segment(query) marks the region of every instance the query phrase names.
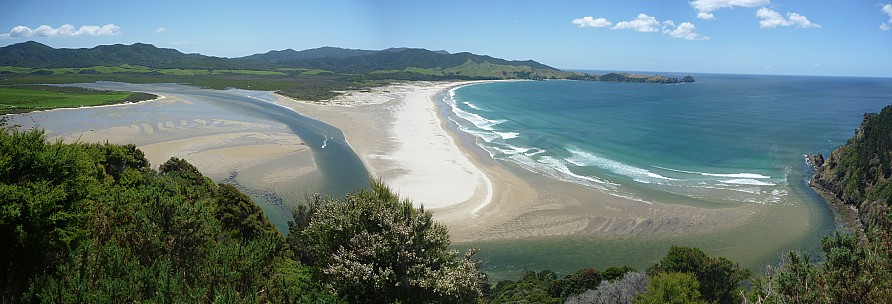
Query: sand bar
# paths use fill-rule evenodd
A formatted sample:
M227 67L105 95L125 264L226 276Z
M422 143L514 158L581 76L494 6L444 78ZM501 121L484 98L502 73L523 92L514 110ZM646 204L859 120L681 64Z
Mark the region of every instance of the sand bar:
M477 82L408 82L377 88L367 92L350 92L331 102L302 102L280 96L278 103L301 113L324 121L342 130L351 146L359 155L369 171L418 205L433 209L435 218L449 226L452 240L457 242L562 235L598 235L612 238L703 233L739 226L751 219L752 212L747 208L704 209L695 207L634 201L575 185L529 176L523 177L491 159L472 152L460 143L455 131L446 128L445 119L438 111L436 96L446 90Z
M182 95L172 92L171 88L164 88L161 98L138 103L36 112L13 116L14 121L26 128L35 127L45 129L49 140L61 139L66 142L107 142L117 144L136 144L155 168L172 157L185 159L214 181L235 184L244 192L251 194L276 225L286 229L291 207L302 200L304 192L313 192L313 188L318 185L319 173L313 154L303 140L282 123L219 107L219 102L195 93L199 90L190 87L172 88L189 92ZM135 86L127 83L120 86Z

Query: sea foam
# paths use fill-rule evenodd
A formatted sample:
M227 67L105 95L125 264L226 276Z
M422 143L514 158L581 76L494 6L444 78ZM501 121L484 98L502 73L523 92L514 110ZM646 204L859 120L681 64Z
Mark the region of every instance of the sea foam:
M657 180L673 181L678 179L666 177L652 172L648 170L628 165L621 162L602 157L575 147L567 147L567 149L573 156L565 158L565 160L577 166L584 167L593 167L608 170L614 173L629 177L638 182L645 183L653 183Z

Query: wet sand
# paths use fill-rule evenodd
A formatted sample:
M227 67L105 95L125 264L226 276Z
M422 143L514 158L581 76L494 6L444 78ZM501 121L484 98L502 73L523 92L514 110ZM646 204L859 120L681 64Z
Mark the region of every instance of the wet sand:
M242 113L217 108L202 97L190 94L180 95L163 93L164 97L136 104L125 104L110 106L37 112L16 116L14 121L26 127L44 128L50 141L60 139L66 142L107 142L117 144L136 144L155 168L172 157L185 159L214 181L235 184L243 191L251 195L280 229L286 229L292 206L302 201L305 195L320 182L319 173L312 152L303 140L281 123L249 116Z
M446 118L438 110L437 93L473 82L411 82L382 87L369 92L352 92L342 98L326 103L309 103L280 97L278 103L310 117L314 117L341 129L352 147L372 174L381 178L402 195L433 211L435 218L449 226L451 239L455 242L469 242L553 236L588 235L613 238L678 236L732 229L746 223L754 213L752 207L740 206L733 208L708 209L689 206L642 202L623 198L580 186L539 178L530 173L493 160L484 153L474 152L473 143L462 143L458 131L447 127Z

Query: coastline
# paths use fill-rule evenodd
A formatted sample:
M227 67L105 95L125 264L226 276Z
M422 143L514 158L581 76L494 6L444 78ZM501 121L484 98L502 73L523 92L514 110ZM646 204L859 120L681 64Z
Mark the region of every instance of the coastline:
M589 235L610 238L658 237L689 235L729 230L751 221L757 213L753 206L713 209L658 203L651 204L620 197L581 186L558 181L513 168L473 151L474 142L462 142L462 131L447 126L450 117L443 117L439 110L441 103L436 97L453 88L492 81L471 82L407 82L374 89L369 92L349 92L343 97L327 103L297 101L279 94L278 103L297 112L330 124L343 131L349 143L374 177L380 178L402 196L432 210L435 219L449 227L451 240L456 243L549 236Z
M295 134L284 124L274 121L264 121L236 112L209 111L213 104L198 96L169 93L153 93L160 98L138 102L75 108L63 108L12 115L12 123L21 125L25 128L35 127L44 129L48 141L59 139L68 142L135 144L156 169L171 157L183 158L214 181L240 185L241 190L251 195L275 225L286 232L292 206L285 202L300 202L306 193L319 186L322 180L314 155L303 139Z
M815 177L816 173L811 176L808 184L816 192L827 202L827 204L832 211L837 222L841 223L843 228L847 230L848 233L851 233L863 238L864 237L864 226L860 219L859 212L857 208L851 205L848 205L838 198L835 193L816 182Z

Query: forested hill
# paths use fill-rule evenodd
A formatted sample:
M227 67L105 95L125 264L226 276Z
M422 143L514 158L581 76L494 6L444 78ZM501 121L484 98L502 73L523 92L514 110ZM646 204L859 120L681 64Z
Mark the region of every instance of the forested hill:
M97 66L119 66L125 64L149 67L159 69L175 68L186 69L228 69L245 68L244 64L238 63L230 59L194 54L186 54L174 49L158 48L150 44L137 43L130 45L102 45L87 49L56 49L33 41L29 41L0 48L0 66L9 66L31 68L81 68Z
M139 74L143 76L164 75L239 74L239 81L260 76L270 76L280 82L287 76L312 77L320 75L342 81L371 80L471 80L494 79L564 79L617 82L675 83L695 81L690 75L683 78L617 73L598 75L560 70L533 60L508 60L465 52L453 53L415 48L393 48L382 50L362 50L325 47L300 51L289 49L235 58L212 57L199 54L185 54L175 49L159 48L149 44L138 43L130 45L107 45L78 49L57 49L32 41L0 47L0 74L15 75L97 74L113 73L119 76L126 74ZM328 93L315 94L298 94L300 98L318 99L332 96ZM35 79L36 83L58 82L58 79ZM78 81L109 80L104 78L89 79L82 78ZM155 79L163 82L169 79ZM332 85L320 85L328 88Z
M159 48L149 44L138 43L130 45L104 45L86 49L56 49L33 41L29 41L0 48L0 66L11 66L31 68L82 68L96 66L118 66L124 64L143 66L156 69L178 68L183 69L265 69L288 68L308 68L339 72L364 73L382 70L402 70L408 68L435 68L446 69L460 66L469 62L477 64L487 63L498 65L555 71L559 70L531 60L523 61L511 61L488 56L465 53L450 54L446 52L411 48L397 48L378 51L364 50L356 50L328 47L299 51L290 50L275 51L238 58L226 58L207 56L199 54L186 54L174 49Z
M408 68L437 68L446 69L456 67L468 62L479 63L489 62L489 64L557 71L556 69L532 60L522 61L511 61L483 55L478 55L465 52L453 54L443 51L432 51L424 49L410 48L396 48L379 51L355 50L326 47L301 51L288 50L268 52L235 59L237 61L252 65L268 65L289 68L310 68L349 73L360 73L384 70L402 70Z
M818 160L818 170L814 178L815 184L832 193L846 204L859 207L862 220L869 225L869 221L876 216L877 211L888 209L892 200L892 152L892 106L886 106L879 114L875 113L865 114L860 126L846 144L836 149L822 164Z

